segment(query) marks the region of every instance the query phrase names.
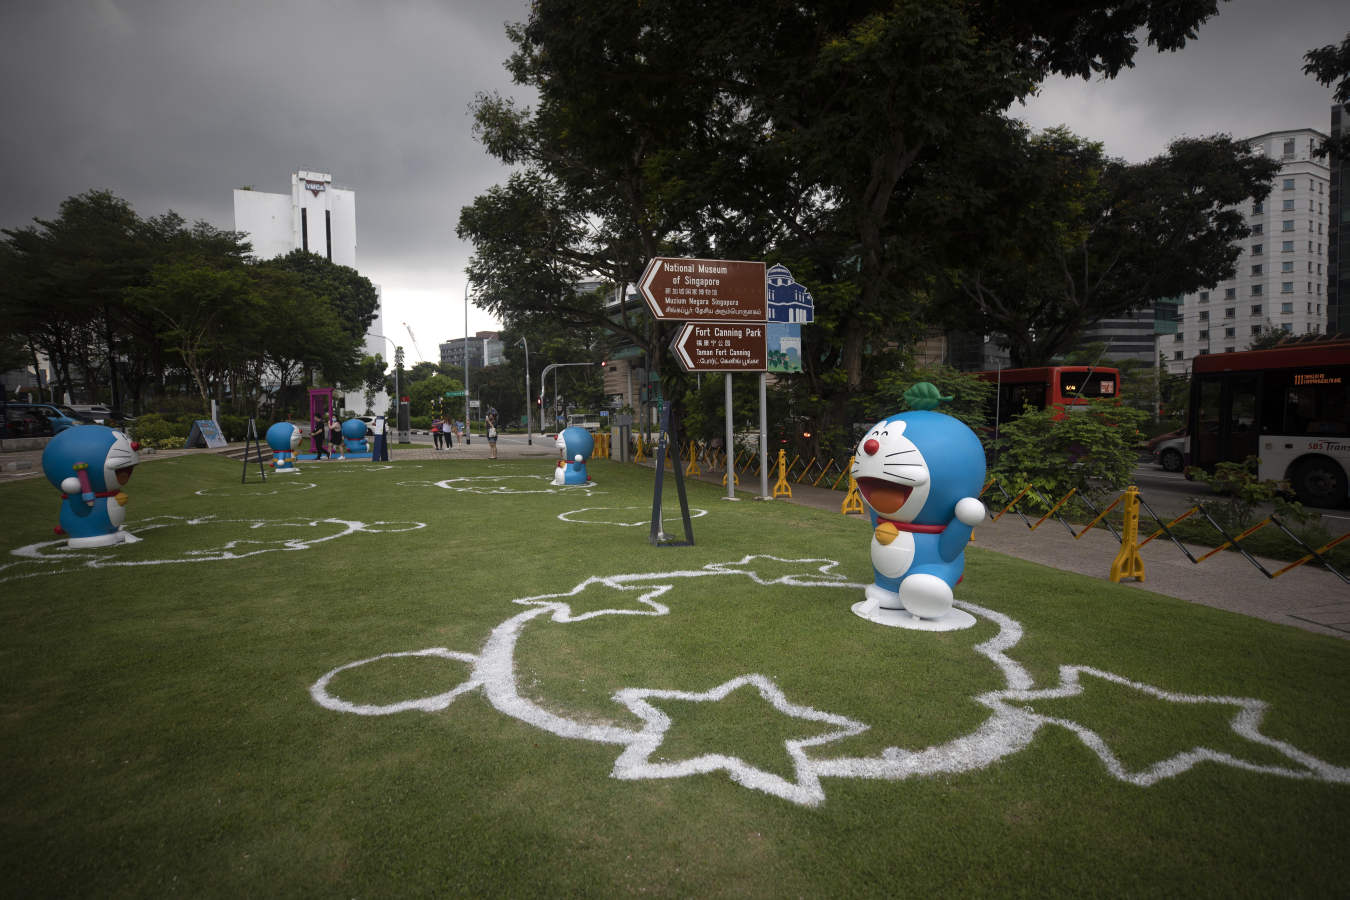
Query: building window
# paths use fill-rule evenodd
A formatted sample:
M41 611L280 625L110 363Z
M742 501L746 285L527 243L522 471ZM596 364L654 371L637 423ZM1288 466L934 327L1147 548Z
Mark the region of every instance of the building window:
M1235 327L1226 327L1224 330L1224 336L1227 340L1235 337Z
M1293 261L1284 261L1281 265L1281 272L1286 273L1292 273L1294 264Z
M1290 232L1294 231L1294 220L1282 220L1282 231L1286 232Z
M1179 342L1183 341L1184 337L1181 331L1173 334L1173 342Z
M1286 294L1293 292L1293 282L1289 281L1281 282L1281 293Z
M1292 240L1287 240L1282 242L1282 252L1293 252L1294 248Z
M307 217L307 208L301 207L301 214L302 249L307 252L309 247L308 240Z
M1174 360L1183 360L1183 351L1179 350L1174 351Z
M1230 307L1226 308L1225 307L1224 316L1227 319L1231 319L1235 318L1235 307Z
M1264 205L1262 201L1254 201L1251 212L1255 215L1262 214L1264 211Z
M1224 347L1224 353L1231 353L1235 352L1235 347L1231 346Z
M1283 201L1282 209L1288 211L1294 210L1294 204L1295 202L1293 198L1288 198Z
M1236 288L1226 288L1225 291L1225 299L1228 300L1235 299L1236 295Z
M1250 328L1250 334L1255 335L1259 335L1261 332L1261 325L1251 325Z
M1198 340L1205 341L1209 341L1209 333L1207 329L1198 332Z
M1282 323L1280 326L1281 330L1287 333L1292 333L1293 329L1292 323Z
M1282 184L1282 190L1295 190L1295 178L1284 178Z
M1295 153L1295 139L1290 139L1283 142L1283 157L1292 157Z
M1209 317L1208 311L1201 311L1198 315L1198 320L1202 322L1208 321Z
M1263 244L1259 243L1252 245L1251 252L1253 256L1259 256L1263 255Z
M1263 224L1258 223L1251 226L1251 234L1259 236L1263 234Z
M1250 291L1251 296L1261 296L1263 293L1263 284L1252 284Z
M1263 268L1262 264L1256 264L1251 266L1251 275L1258 276L1263 274Z
M1262 304L1257 303L1251 305L1251 315L1258 316L1262 314Z
M1281 314L1292 314L1293 310L1293 302L1283 302L1281 305Z

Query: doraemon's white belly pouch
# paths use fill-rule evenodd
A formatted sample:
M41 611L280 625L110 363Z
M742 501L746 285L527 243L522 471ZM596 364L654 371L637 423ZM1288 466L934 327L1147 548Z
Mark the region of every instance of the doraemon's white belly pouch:
M879 529L874 529L870 551L872 564L881 575L891 578L898 578L906 572L912 564L915 552L913 533L897 530L883 522ZM894 531L894 536L887 544L879 540L878 532L882 532L882 537L886 536L888 531Z

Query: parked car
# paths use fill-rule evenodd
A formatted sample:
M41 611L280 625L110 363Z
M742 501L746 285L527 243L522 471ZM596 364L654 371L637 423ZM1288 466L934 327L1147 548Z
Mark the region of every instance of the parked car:
M1158 444L1154 449L1153 455L1154 461L1166 471L1171 472L1181 472L1185 466L1185 437L1174 437Z
M70 404L68 408L79 414L82 418L97 424L112 425L121 421L121 417L115 414L109 407L99 404Z
M3 409L4 437L36 437L54 435L70 427L91 422L69 407L38 403L6 403L0 405Z
M1176 430L1158 435L1148 440L1145 445L1148 452L1156 455L1157 448L1163 443L1179 437L1185 437L1187 433L1187 429L1184 427Z
M353 417L363 422L366 426L366 436L371 438L374 434L374 426L378 417L373 415L361 415ZM388 429L388 420L386 420L386 426Z

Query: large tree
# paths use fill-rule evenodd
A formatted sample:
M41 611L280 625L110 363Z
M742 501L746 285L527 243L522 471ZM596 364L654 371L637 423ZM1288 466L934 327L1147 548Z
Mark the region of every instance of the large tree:
M1339 45L1331 44L1308 51L1305 55L1304 73L1314 78L1319 84L1332 89L1333 102L1342 105L1350 105L1350 32ZM1343 128L1342 133L1328 138L1319 150L1319 155L1330 154L1333 159L1343 159L1350 155L1350 128Z
M808 5L767 0L617 4L603 0L543 0L532 5L529 22L508 30L517 48L508 65L517 81L538 91L538 105L527 110L499 97L482 98L476 108L477 132L490 153L520 168L511 180L466 208L459 231L478 248L470 273L486 304L509 322L515 314L544 313L560 324L611 322L659 367L669 334L622 301L606 309L602 296L578 297L571 285L595 274L616 284L633 283L651 256L677 254L763 258L775 247L789 248L830 280L817 294L820 331L832 341L833 401L821 404L827 414L846 421L846 396L861 387L870 350L916 336L910 301L926 287L925 259L915 253L930 225L912 213L909 204L925 177L985 119L1026 94L1048 73L1112 75L1132 62L1141 38L1164 50L1179 49L1218 5L1211 1L1023 2L1012 0L833 0Z
M1136 166L1106 157L1101 145L1056 128L1030 138L1019 125L1009 122L1000 167L981 178L982 194L962 223L950 223L948 255L961 261L948 272L939 296L948 324L1000 337L1016 365L1040 365L1073 346L1083 329L1097 320L1133 310L1159 299L1210 287L1231 275L1247 235L1245 203L1266 198L1278 163L1253 153L1245 143L1224 136L1177 139L1162 155Z

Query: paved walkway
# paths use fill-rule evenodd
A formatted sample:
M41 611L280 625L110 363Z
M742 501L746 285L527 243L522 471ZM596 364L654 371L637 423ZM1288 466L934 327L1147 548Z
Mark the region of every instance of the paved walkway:
M1222 553L1196 567L1170 543L1159 538L1143 549L1145 583L1123 582L1136 588L1350 640L1350 586L1324 570L1303 566L1270 580L1237 553ZM1097 529L1075 541L1057 521L1048 521L1033 533L1021 519L1010 513L997 522L986 522L975 530L975 546L1058 569L1105 580L1119 545L1107 530ZM393 451L393 459L488 459L490 449L486 439L476 438L468 445L459 442L451 450L437 450L429 446ZM0 461L0 482L41 476L40 450L6 453ZM792 485L793 497L773 502L791 502L839 514L843 493L802 485ZM558 452L549 440L536 437L532 446L513 437L499 443L499 458L555 458ZM143 463L201 453L241 454L244 445L236 444L225 450L166 450L142 454ZM759 492L758 478L742 478L749 490L738 490L737 496L752 500ZM1285 563L1261 560L1269 571L1278 570ZM702 476L701 480L720 483L720 474Z

